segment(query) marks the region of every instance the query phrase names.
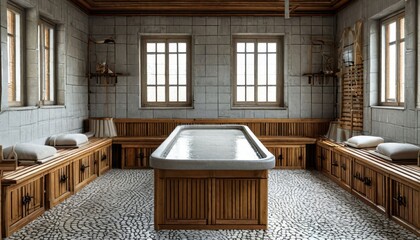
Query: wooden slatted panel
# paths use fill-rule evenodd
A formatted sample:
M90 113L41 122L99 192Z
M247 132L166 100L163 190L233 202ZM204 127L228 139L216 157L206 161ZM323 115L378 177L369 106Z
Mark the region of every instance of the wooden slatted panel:
M156 137L167 136L179 125L208 124L238 124L248 126L256 136L290 136L313 137L317 137L325 134L328 130L330 119L174 119L114 119L119 137L131 136L132 137Z
M259 180L253 179L215 179L215 186L216 190L215 201L216 207L215 224L258 224L259 214L259 199L257 198L259 190Z
M54 206L60 202L60 200L65 198L71 195L71 169L71 165L69 164L62 167L61 167L50 173L49 178L49 184L50 188L48 192L49 196L49 206L50 208Z
M404 220L418 229L420 228L420 212L419 203L420 199L419 190L411 188L397 181L393 180L391 182L392 187L391 194L392 199L391 206L391 215ZM400 196L401 200L399 202L398 199Z
M186 224L189 222L196 224L207 224L208 188L208 180L199 178L167 178L165 181L165 210L165 224Z
M342 89L342 96L341 113L340 124L342 128L358 131L363 131L363 64L359 65L345 67L345 72L343 80Z

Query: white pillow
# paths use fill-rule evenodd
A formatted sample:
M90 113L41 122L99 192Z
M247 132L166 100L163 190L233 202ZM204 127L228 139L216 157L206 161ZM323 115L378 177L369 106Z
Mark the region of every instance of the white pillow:
M65 147L76 147L89 141L85 134L73 133L75 134L67 134L55 135L51 136L48 140L48 145L54 146Z
M350 138L344 143L347 145L356 148L371 148L375 147L379 144L384 143L384 139L380 137L374 136L365 136L361 135L359 136L355 136L351 138Z
M417 160L420 149L420 147L417 146L412 144L404 143L382 143L377 146L376 151L377 152L388 157L393 160Z
M13 147L17 155L18 160L24 160L22 161L28 160L35 161L47 158L52 156L57 153L57 150L53 147L44 145L25 143L20 143L13 146L11 146L4 149L3 153L3 157L5 158L9 158L9 156L13 150Z

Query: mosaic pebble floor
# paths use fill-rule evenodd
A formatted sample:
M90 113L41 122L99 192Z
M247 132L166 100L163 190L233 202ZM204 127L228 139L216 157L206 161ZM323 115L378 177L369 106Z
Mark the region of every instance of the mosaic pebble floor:
M363 203L358 199L342 189L317 171L291 170L274 170L269 172L269 230L264 230L169 230L155 231L153 223L153 170L125 170L113 169L90 184L61 204L46 212L41 216L8 238L8 240L19 239L146 239L158 240L169 239L183 240L226 239L249 240L300 239L420 239L413 234Z

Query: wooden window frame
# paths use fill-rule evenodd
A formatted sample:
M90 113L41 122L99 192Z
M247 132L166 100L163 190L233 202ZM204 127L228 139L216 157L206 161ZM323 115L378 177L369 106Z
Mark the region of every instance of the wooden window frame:
M13 35L7 31L7 37L9 40L9 36L15 40L13 42L14 46L13 48L14 66L10 66L10 60L9 58L8 71L8 79L11 71L14 79L12 82L14 95L13 100L10 100L8 95L8 105L11 107L18 107L23 106L25 98L24 93L25 86L24 85L24 64L23 66L24 60L24 41L23 43L24 35L24 31L25 13L24 9L14 4L9 2L7 5L7 12L10 11L16 15L17 13L20 17L18 24L19 24L19 32L16 32L16 18L13 23L14 27ZM20 89L19 91L20 99L16 100L17 91L16 89L17 81L19 81ZM16 51L16 45L19 44L20 48L20 55ZM18 71L21 79L16 79ZM9 87L8 89L8 93L9 95ZM10 58L10 56L7 57ZM15 59L18 58L18 60ZM16 69L19 68L19 70Z
M38 54L39 54L38 58L39 62L39 76L40 98L40 105L54 105L56 102L57 93L56 88L57 90L56 70L57 60L56 62L57 56L57 37L56 24L48 20L41 18L38 25L38 38L39 50ZM53 44L52 51L52 59L50 58L49 64L48 68L45 63L45 58L46 58L45 54L46 50L45 43L45 37L44 32L45 28L52 29L54 34L52 44ZM46 83L46 70L47 68L50 72L52 71L52 84L53 84L52 89L46 90L44 89L51 86L51 82ZM53 99L47 99L45 94L48 94L44 91L52 92ZM50 51L50 48L47 49Z
M233 37L233 45L232 49L233 53L233 62L232 66L233 70L232 72L233 76L232 87L232 104L233 108L254 108L261 109L280 108L284 107L284 95L283 91L284 79L283 75L284 73L284 36L280 35L271 36L269 35L238 35ZM276 102L258 102L258 55L257 44L260 42L273 42L277 43L276 54L277 65L276 94ZM255 43L254 50L255 48L254 61L254 101L237 102L237 42L251 42ZM264 86L268 86L268 84Z
M401 65L400 56L405 52L401 53L400 47L401 42L405 44L405 36L401 39L401 26L400 21L403 17L405 19L405 11L400 11L384 18L380 22L380 27L381 31L380 36L380 70L380 97L379 101L381 106L392 106L397 107L404 106L405 101L401 95L401 90L404 91L404 89L401 89L401 81L405 82L405 76L403 76L401 80L401 71L405 72L406 69L401 69ZM388 43L389 33L385 29L388 24L395 21L396 23L396 38L395 42L396 50L396 91L396 101L391 101L387 99L387 93L390 89L389 84L389 69L387 68L389 60L388 56L389 48ZM405 68L405 62L403 67ZM405 32L405 28L403 31Z
M193 96L192 92L191 61L191 55L192 43L191 36L187 35L146 35L141 37L140 53L141 55L140 65L141 73L141 107L146 108L188 108L192 107L192 102ZM147 48L146 47L147 43L165 43L165 102L147 102ZM169 102L169 53L168 49L169 43L174 43L174 42L187 44L186 51L186 63L187 67L186 72L186 90L187 94L185 102Z

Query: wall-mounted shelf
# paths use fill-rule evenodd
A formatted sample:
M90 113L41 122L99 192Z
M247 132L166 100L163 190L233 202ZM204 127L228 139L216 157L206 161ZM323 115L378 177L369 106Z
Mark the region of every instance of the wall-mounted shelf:
M314 85L316 83L321 84L319 85L328 84L330 80L335 81L336 75L333 73L325 73L321 71L322 72L314 73L305 73L301 76L308 77L308 84Z
M118 80L118 76L124 76L124 74L120 73L89 73L88 75L89 79L95 78L96 80L96 84L99 85L113 85L117 84Z

